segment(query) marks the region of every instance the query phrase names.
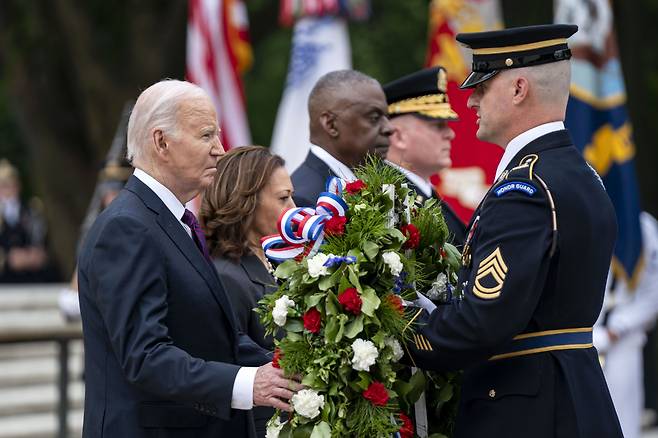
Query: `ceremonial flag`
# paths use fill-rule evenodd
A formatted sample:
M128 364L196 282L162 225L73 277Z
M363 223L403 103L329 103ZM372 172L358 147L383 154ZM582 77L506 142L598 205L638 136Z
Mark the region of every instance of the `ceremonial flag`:
M503 152L501 147L480 141L476 137L477 128L475 111L467 108L467 100L473 90L462 90L458 88L471 69L471 53L456 42L455 35L461 32L475 32L493 30L502 28L501 10L498 0L466 0L456 2L452 0L433 0L430 5L429 22L429 39L426 66L440 65L446 68L448 77L448 93L451 105L459 116L459 121L450 124L457 136L452 143L451 157L453 162L452 168L443 170L438 176L432 178L432 182L444 199L464 222L468 222L477 206L492 183L495 176L495 171Z
M573 55L571 60L572 80L565 124L570 131L576 145L593 168L599 173L616 210L619 232L612 263L613 272L618 278L629 283L630 288L635 287L642 264L642 238L639 218L640 210L639 193L634 163L635 149L632 137L632 129L625 104L626 96L614 30L612 11L608 0L557 0L555 4L555 23L576 23L580 30L568 41Z
M201 86L210 96L216 108L220 126L222 130L221 139L225 149L250 144L251 140L246 111L244 91L240 74L252 65L252 52L248 37L248 23L246 7L241 0L189 0L186 65L186 76L188 80Z
M307 100L312 88L320 77L331 71L351 68L351 54L348 31L345 18L366 19L369 13L369 5L367 1L327 0L282 0L280 4L280 22L284 25L290 25L297 19L294 28L291 55L285 87L278 111L271 141L271 152L281 155L286 161L286 168L291 172L301 164L309 149L309 120L307 108Z

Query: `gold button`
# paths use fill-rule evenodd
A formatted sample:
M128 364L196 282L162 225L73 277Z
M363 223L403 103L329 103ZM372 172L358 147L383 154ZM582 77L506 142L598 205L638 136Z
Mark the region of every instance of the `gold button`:
M511 66L513 65L513 60L511 58L507 58L505 62L506 66L510 67Z
M495 398L496 394L496 391L493 389L491 389L488 394L490 398Z

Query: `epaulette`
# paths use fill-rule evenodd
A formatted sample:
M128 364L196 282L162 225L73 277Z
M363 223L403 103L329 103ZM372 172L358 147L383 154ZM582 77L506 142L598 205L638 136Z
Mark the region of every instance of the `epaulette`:
M550 190L545 181L539 176L535 170L535 166L540 157L535 154L525 155L520 161L519 165L503 172L496 185L494 192L499 196L507 190L513 190L522 191L530 195L534 194L534 186L522 183L517 183L512 187L508 181L512 178L519 177L532 181L536 181L546 194L551 212L552 220L552 243L549 255L552 256L557 248L557 242L558 230L556 208L554 200Z

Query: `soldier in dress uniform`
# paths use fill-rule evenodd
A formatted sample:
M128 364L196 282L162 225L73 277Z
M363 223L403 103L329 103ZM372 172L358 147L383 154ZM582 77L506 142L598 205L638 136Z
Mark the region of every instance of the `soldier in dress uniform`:
M416 192L421 203L428 198L441 199L434 190L430 181L431 176L452 165L450 156L451 142L456 135L447 121L455 121L459 118L450 105L447 93L447 78L445 69L441 67L431 67L400 78L384 86L388 107L389 118L394 129L389 139L389 147L386 158L388 162L405 174L408 186ZM446 202L440 205L454 244L461 247L466 236L465 225Z
M578 152L563 124L569 92L570 69L567 39L577 31L577 26L556 24L516 28L498 31L460 34L455 38L473 50L472 72L460 87L474 89L467 105L479 115L477 137L505 148L495 182L475 212L468 229L459 276L459 299L434 309L425 302L414 318L421 323L408 344L410 361L422 368L440 370L464 368L464 374L455 437L558 437L579 438L622 437L620 426L592 341L592 328L600 311L617 228L613 206L599 177Z

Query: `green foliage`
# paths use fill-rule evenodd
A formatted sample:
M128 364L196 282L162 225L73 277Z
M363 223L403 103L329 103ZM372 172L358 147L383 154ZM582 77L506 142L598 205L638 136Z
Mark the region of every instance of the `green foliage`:
M347 420L347 425L355 437L384 437L389 436L399 430L399 426L391 422L390 415L396 413L396 406L388 405L385 407L372 405L370 402L363 398L358 398L352 406L353 410Z

